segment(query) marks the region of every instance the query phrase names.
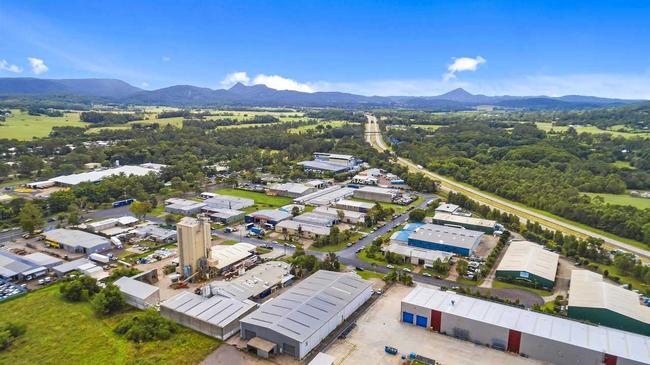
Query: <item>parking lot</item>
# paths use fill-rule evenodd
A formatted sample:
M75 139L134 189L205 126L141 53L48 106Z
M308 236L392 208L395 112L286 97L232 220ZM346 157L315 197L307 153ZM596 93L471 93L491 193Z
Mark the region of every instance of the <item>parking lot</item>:
M412 352L434 359L440 364L449 365L471 364L520 365L542 364L541 362L523 358L518 356L477 345L410 325L402 324L399 320L401 299L407 295L412 289L401 285L394 285L357 321L357 325L344 340L338 339L326 352L336 358L335 365L372 364L402 364L400 354L408 354ZM400 352L397 356L386 354L383 347L387 345L397 348Z

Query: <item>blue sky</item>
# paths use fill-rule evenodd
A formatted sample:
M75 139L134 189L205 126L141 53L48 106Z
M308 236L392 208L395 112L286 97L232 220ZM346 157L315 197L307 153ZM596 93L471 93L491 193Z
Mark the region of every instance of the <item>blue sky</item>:
M424 1L420 2L352 1L44 1L1 0L0 5L0 77L86 78L117 78L147 89L186 84L216 88L227 87L237 80L248 84L263 83L276 88L310 91L333 90L372 95L435 95L461 86L473 93L527 95L554 95L577 94L632 98L650 98L650 2L646 1Z

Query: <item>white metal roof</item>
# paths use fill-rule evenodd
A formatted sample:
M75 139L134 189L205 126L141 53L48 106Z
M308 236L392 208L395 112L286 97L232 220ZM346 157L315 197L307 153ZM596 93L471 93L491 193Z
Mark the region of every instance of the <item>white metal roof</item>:
M61 274L65 274L72 271L79 269L82 266L91 262L87 259L85 258L81 258L79 259L64 263L60 265L53 267L53 270Z
M644 363L650 363L650 337L599 326L588 325L584 323L509 306L493 302L482 300L448 291L442 291L421 286L416 286L401 302L470 319L476 321L572 345Z
M528 241L512 241L509 245L504 256L497 268L497 271L522 271L530 273L549 280L554 281L556 275L559 258L558 254L544 249L541 245Z
M343 212L345 218L348 218L360 220L365 217L365 213L360 212L334 208L326 206L320 206L315 208L312 212L315 213L330 215L338 218L338 212L341 211Z
M122 277L113 283L120 288L120 291L126 294L143 300L148 298L152 295L159 291L158 287L127 277Z
M46 240L73 247L93 248L99 245L110 244L109 240L101 236L78 230L60 228L62 229L56 229L44 232L45 238Z
M249 215L258 218L268 218L269 220L278 221L291 218L292 214L288 212L280 210L271 210L267 209L265 210L260 210L252 213Z
M421 241L430 242L471 249L474 249L479 242L483 232L466 229L457 228L433 224L424 224L416 229L414 232L409 235L409 241L412 239Z
M650 326L650 307L645 306L640 303L638 294L634 292L610 283L605 282L600 274L595 273L588 270L573 270L571 274L571 279L569 293L569 307L575 307L598 308L606 309L620 314L646 323Z
M371 186L364 186L356 190L360 192L365 192L377 194L396 195L399 193L397 190L379 187Z
M314 189L315 188L299 183L294 183L290 182L288 183L283 183L275 184L269 188L272 190L285 191L291 193L300 194L304 194Z
M373 208L376 205L373 203L365 202L346 199L341 199L343 200L340 200L336 203L337 205L355 207L369 209Z
M204 201L207 206L217 208L224 208L233 209L237 210L246 208L254 205L255 203L253 199L243 198L225 195L214 194L216 195Z
M330 234L330 228L328 227L314 225L300 222L292 220L284 220L286 221L279 222L276 226L276 228L285 228L293 230L297 230L300 226L302 231L318 235L324 236Z
M241 300L249 299L262 293L269 288L281 283L283 278L290 273L290 265L286 263L277 261L270 261L261 264L247 271L243 274L229 281L222 280L209 283L212 294L225 296L235 298Z
M304 223L321 226L331 226L338 217L327 214L321 214L317 212L308 212L303 214L293 217L293 220L299 222Z
M45 266L49 267L61 264L63 260L53 256L40 252L36 252L23 256L23 258L39 266Z
M217 269L221 269L244 259L252 255L252 251L256 250L256 246L245 242L240 242L233 245L220 245L212 246L211 251L211 258L214 262L214 264Z
M184 291L160 304L163 307L193 317L200 321L223 328L237 320L245 313L257 305L253 302L248 300L242 301L236 299L219 296L214 296L210 298L205 298L188 291Z
M108 177L123 174L129 176L134 175L139 176L143 176L153 172L158 174L158 170L139 166L132 166L126 165L119 167L101 170L61 176L50 179L52 181L67 185L76 185L83 182L96 182Z
M410 246L402 244L396 243L392 243L384 249L387 251L398 254L403 256L416 258L429 261L434 261L439 258L442 262L449 260L453 255L452 253L434 250L425 249L419 248L415 246Z
M436 212L433 219L436 220L441 220L454 223L463 224L468 224L486 227L493 228L496 226L497 222L493 220L489 220L480 218L469 217L451 214L446 213Z
M444 203L445 204L441 204L434 210L437 212L452 213L458 209L459 209L459 206L454 204Z
M342 309L372 286L371 282L362 279L354 273L342 273L319 270L277 297L264 303L255 311L242 319L241 322L264 327L300 342L304 341L311 336L333 317L341 314Z

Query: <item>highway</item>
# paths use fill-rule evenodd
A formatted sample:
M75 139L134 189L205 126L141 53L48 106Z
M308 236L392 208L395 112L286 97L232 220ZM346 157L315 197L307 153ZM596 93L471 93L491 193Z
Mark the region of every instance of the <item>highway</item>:
M414 172L420 172L434 179L441 181L441 188L444 190L462 193L489 206L518 216L525 221L537 222L544 227L552 230L556 230L581 237L589 236L601 239L608 245L628 251L646 259L650 259L650 251L623 242L562 221L558 220L519 206L485 193L477 189L463 185L425 169L420 168L415 164L409 160L401 157L397 157L398 162L407 167ZM368 121L366 129L366 141L372 146L380 151L388 150L389 149L383 140L375 116L367 114Z

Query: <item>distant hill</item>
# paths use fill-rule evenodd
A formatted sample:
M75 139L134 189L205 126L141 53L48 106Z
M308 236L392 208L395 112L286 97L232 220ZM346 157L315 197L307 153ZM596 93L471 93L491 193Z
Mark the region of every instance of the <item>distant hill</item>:
M89 97L122 98L126 96L131 95L142 90L123 81L115 79L50 79L28 78L0 78L0 95L9 96L30 96L65 95Z
M443 111L470 110L479 105L491 105L502 108L531 110L544 109L580 109L630 104L639 102L639 100L612 99L588 96L572 95L559 97L537 96L489 96L478 94L472 94L461 88L458 88L437 96L366 96L340 92L318 92L310 93L286 90L276 90L263 85L255 85L249 86L239 83L228 89L219 89L215 90L188 85L177 85L155 90L143 90L120 80L110 79L72 79L0 78L0 98L14 97L18 96L40 98L65 96L69 101L72 96L87 101L97 97L97 101L127 104L181 106L217 106L221 105L262 106L331 107L363 108L382 107L397 107Z

